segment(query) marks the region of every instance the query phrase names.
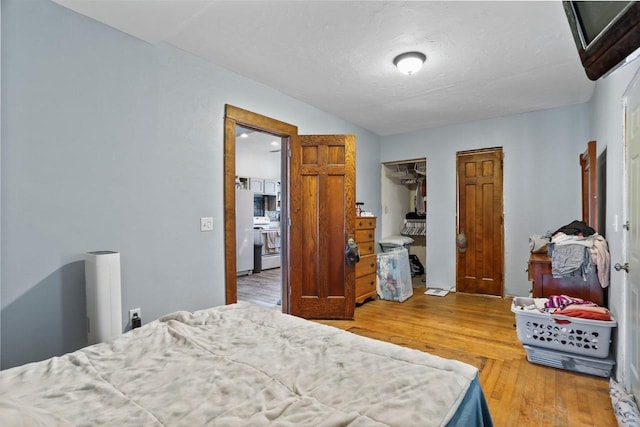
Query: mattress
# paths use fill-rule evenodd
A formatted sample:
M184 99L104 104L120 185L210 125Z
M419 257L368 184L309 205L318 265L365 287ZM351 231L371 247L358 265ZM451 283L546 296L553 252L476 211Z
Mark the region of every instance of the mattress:
M0 372L0 418L2 425L132 425L149 426L172 425L261 426L265 425L326 426L491 425L491 420L477 378L477 369L470 365L372 339L247 303L238 303L195 312L176 312L129 332L110 342L97 344L72 353Z

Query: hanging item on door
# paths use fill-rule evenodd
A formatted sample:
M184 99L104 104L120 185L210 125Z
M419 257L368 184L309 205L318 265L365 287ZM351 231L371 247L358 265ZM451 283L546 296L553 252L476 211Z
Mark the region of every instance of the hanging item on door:
M457 236L456 240L456 244L457 248L460 253L465 253L467 249L467 241L466 234L462 230Z
M347 244L345 251L345 259L348 266L354 266L360 260L360 256L359 249L356 243L353 238L349 238Z

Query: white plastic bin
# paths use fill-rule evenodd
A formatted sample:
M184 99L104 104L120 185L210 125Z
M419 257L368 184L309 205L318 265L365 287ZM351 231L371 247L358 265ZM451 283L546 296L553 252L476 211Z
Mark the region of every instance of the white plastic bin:
M413 287L408 252L406 249L397 249L392 251L379 253L377 255L377 292L380 299L402 302L409 298L413 295Z
M515 314L518 339L524 344L599 358L606 358L609 353L611 331L617 324L614 318L610 321L593 320L545 313L533 310L529 310L525 308L534 305L533 298L515 297L510 310Z
M609 378L613 367L615 363L611 356L603 359L585 356L537 347L524 345L525 350L527 354L527 360L532 363L586 374Z

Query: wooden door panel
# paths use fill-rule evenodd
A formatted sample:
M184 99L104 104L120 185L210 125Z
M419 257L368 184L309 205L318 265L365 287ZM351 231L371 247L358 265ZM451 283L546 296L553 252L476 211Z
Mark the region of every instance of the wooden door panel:
M457 253L457 290L461 292L477 293L503 296L503 267L502 190L502 150L491 149L479 152L458 153L458 232L465 234L467 242L466 251Z
M294 136L291 142L290 178L291 246L291 313L305 318L353 318L355 303L355 280L354 267L345 265L344 250L348 238L354 235L355 225L355 138L350 135Z
M321 216L326 222L322 228L328 231L320 235L320 253L327 257L324 263L327 267L327 296L331 297L344 295L345 262L344 251L346 240L344 211L345 203L344 196L345 182L344 175L327 175L325 178L326 182L325 193L321 200L326 200L326 203L321 204ZM336 209L331 206L338 203L344 209ZM333 150L329 150L329 155Z
M597 182L597 156L596 141L589 141L585 152L579 156L581 168L582 194L582 220L591 227L598 232L598 205Z

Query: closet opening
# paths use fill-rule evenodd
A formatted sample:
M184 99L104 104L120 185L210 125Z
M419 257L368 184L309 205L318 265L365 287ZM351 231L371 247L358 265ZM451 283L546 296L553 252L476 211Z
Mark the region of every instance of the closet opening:
M382 163L381 184L381 202L382 206L381 229L381 238L378 249L385 251L394 246L401 244L408 248L410 260L412 279L414 288L426 287L426 217L428 208L427 201L427 178L426 174L427 158L412 159Z

